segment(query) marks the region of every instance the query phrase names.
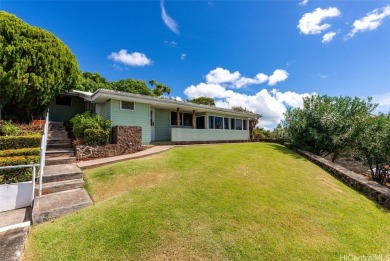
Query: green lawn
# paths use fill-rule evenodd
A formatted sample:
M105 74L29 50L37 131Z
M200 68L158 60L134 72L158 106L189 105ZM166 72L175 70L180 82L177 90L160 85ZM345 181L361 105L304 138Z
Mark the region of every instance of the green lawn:
M244 260L340 260L340 255L390 255L390 212L346 186L315 165L280 145L264 143L248 143L182 147L173 149L165 153L146 158L120 163L86 171L87 187L95 202L94 206L57 220L32 227L25 254L27 260Z

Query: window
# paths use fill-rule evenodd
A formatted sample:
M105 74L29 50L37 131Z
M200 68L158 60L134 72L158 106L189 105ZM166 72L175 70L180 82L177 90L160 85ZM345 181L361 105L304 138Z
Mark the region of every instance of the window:
M209 116L209 127L207 128L211 129L214 129L214 116Z
M170 119L172 127L173 125L177 126L177 112L172 111L171 114L171 119ZM180 114L180 118L181 120L181 116ZM182 121L181 124L182 126Z
M188 113L182 113L182 122L184 126L192 126L192 114Z
M192 114L190 113L179 113L180 123L181 126L192 126ZM177 126L177 112L173 111L171 111L170 125L173 126Z
M121 101L121 109L124 110L134 110L135 108L134 102L131 102Z
M241 119L237 119L235 120L236 124L236 130L242 130L242 120Z
M201 117L197 117L196 120L196 128L199 129L205 129L205 117L203 116L199 116Z
M243 120L243 130L247 130L247 120Z
M60 95L56 96L56 105L69 106L71 106L71 98L72 97L63 95Z
M224 118L224 129L229 129L229 118Z
M217 117L216 115L215 120L215 129L223 129L223 118L221 117Z
M236 129L235 128L235 119L233 118L229 119L231 120L230 123L231 121L230 128L232 130Z

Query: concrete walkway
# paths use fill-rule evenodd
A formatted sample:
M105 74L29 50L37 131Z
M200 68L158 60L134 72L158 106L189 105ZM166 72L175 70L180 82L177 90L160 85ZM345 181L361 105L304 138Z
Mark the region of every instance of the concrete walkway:
M21 260L24 248L25 242L28 232L30 224L31 218L31 207L16 209L0 213L0 260Z
M111 157L95 159L93 160L81 161L77 163L77 166L81 168L92 168L97 167L108 164L127 160L135 159L152 155L160 153L168 150L174 147L176 147L172 145L166 145L162 146L157 146L138 152L130 154L123 155Z

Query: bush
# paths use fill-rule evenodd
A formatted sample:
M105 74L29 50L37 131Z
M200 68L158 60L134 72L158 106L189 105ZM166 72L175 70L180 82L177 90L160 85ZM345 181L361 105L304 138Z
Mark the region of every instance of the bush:
M26 136L0 136L0 146L1 150L15 149L26 148L33 148L40 147L41 143L41 135L39 134L34 134L36 135Z
M16 149L4 150L0 150L0 157L4 157L23 156L32 156L39 155L40 153L40 147L36 147L38 148L28 148Z
M21 131L21 129L13 124L11 121L3 121L0 125L0 134L6 136L18 136Z
M28 181L30 181L32 177L32 173L31 168L19 168L21 169L0 170L0 184L7 184ZM23 165L27 165L33 163L39 164L39 156L25 156L27 157L20 156L16 156L14 157L0 157L0 166L8 166ZM38 172L38 167L36 170L36 175Z
M111 122L110 120L105 120L102 116L94 114L92 114L89 112L85 112L85 113L77 115L70 120L73 126L72 130L74 135L78 139L84 140L84 138L85 130L89 129L96 130L101 130L109 133L110 132Z
M93 146L98 146L107 145L109 141L109 131L107 131L99 129L86 129L84 132L84 142L86 145Z

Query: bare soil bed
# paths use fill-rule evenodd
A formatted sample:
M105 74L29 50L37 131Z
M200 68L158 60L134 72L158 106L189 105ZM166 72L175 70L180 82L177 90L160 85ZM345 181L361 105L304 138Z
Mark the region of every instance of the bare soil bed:
M355 173L363 175L367 177L367 179L371 179L371 177L370 170L368 166L356 160L351 157L342 157L336 160L335 159L335 163L347 169L355 172ZM386 186L390 188L390 181L388 177L386 184L385 182ZM326 159L331 161L332 155L327 155L329 156L325 157Z

